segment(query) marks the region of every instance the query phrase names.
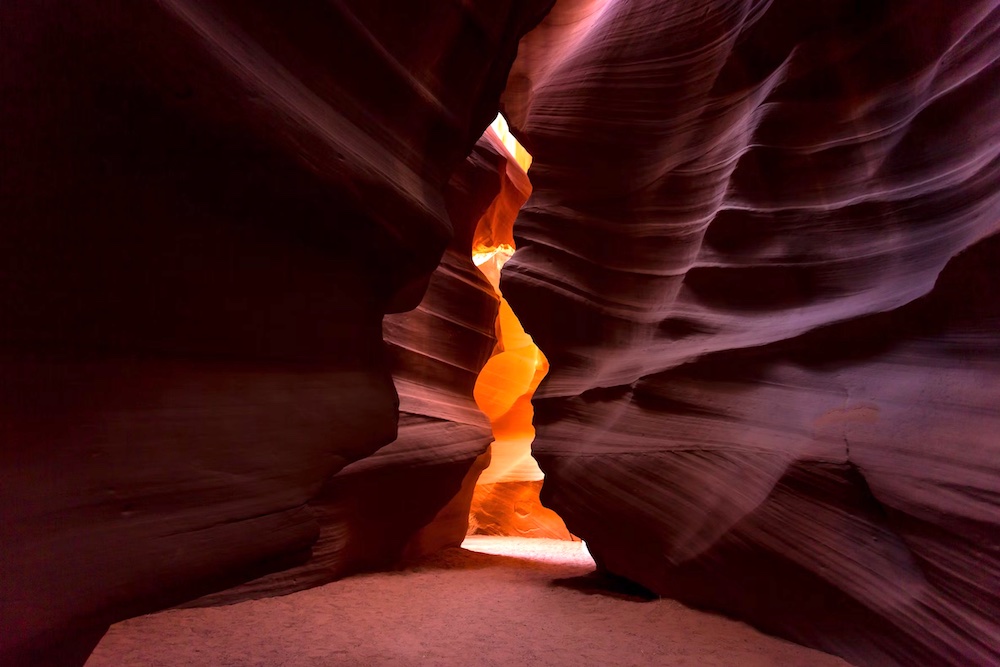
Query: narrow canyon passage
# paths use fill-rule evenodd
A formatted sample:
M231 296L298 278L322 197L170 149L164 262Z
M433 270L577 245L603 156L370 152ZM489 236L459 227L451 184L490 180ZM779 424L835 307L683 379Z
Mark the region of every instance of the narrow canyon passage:
M649 600L594 576L593 562L580 541L479 536L468 538L462 548L449 549L393 572L359 575L290 595L218 607L170 610L113 625L87 663L87 667L261 666L308 667L319 665L368 666L483 666L540 665L576 667L588 665L707 667L739 665L743 667L845 667L841 659L763 634L742 623L687 608L672 600Z
M101 665L827 665L934 667L1000 665L1000 141L1000 0L881 2L873 0L463 0L426 2L209 0L0 2L0 600L0 667L77 667Z
M492 355L479 374L473 393L477 406L489 419L494 438L488 449L489 463L477 481L470 510L468 534L573 539L559 515L541 504L540 493L544 476L530 450L534 437L532 398L549 369L548 360L525 329L499 287L503 267L517 252L512 229L518 212L532 191L528 173L532 158L511 132L506 119L500 113L482 137L508 156L501 193L480 220L475 231L472 255L473 261L488 281L499 300L495 329L497 342Z
M218 606L174 609L126 621L112 627L86 663L91 666L259 665L263 667L321 665L588 665L726 665L807 667L846 664L840 659L760 633L741 623L661 599L625 580L599 574L584 542L571 535L559 515L541 504L539 493L545 476L530 452L534 435L532 397L548 370L548 360L526 332L500 289L500 270L514 254L513 222L531 189L526 173L531 159L499 116L481 138L508 157L502 191L478 222L471 257L499 298L495 349L475 382L474 399L490 422L494 437L484 458L490 459L471 494L468 536L461 548L452 547L431 555L408 559L396 570L356 575L305 591Z

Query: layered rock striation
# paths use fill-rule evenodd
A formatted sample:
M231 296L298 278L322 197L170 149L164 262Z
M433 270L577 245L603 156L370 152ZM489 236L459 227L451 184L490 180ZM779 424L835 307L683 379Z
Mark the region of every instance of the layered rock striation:
M452 215L478 202L449 202L449 183L492 118L520 36L539 20L548 2L417 3L403 7L366 2L275 3L171 0L122 4L100 1L85 4L7 3L0 8L3 54L0 58L0 190L4 211L0 234L0 362L1 484L0 489L0 663L80 664L108 624L304 561L328 524L325 506L369 506L371 490L353 481L330 487L330 478L396 438L398 401L409 407L399 422L400 442L382 461L432 459L440 465L425 474L371 473L390 492L371 511L378 521L413 532L446 503L484 442L485 424L471 417L471 399L448 397L431 410L417 404L443 387L461 396L490 334L453 317L462 350L444 364L417 368L443 341L427 335L415 360L382 345L382 315L416 307L454 234ZM448 261L430 288L435 299L470 298L473 321L497 306L466 263ZM358 568L402 547L367 538L357 529L354 551L334 555ZM401 386L398 399L390 370L439 372L420 396Z
M489 128L445 189L445 202L455 233L417 309L384 317L383 334L399 402L397 438L371 455L349 464L327 480L308 503L319 524L319 537L303 557L302 563L191 602L199 606L230 603L253 597L281 594L316 586L358 571L392 567L403 558L413 558L438 549L460 545L466 536L473 488L490 459L489 447L494 437L489 418L478 406L474 395L481 372L495 350L500 301L488 279L472 261L477 230L505 210L508 232L518 209L526 197L515 194L508 174L514 162Z
M460 540L491 432L473 399L476 377L494 345L497 297L469 260L475 245L504 245L523 187L493 138L475 143L493 116L506 80L503 107L531 154L534 191L516 226L517 253L505 267L501 288L552 366L535 399L536 456L547 477L542 493L605 568L665 595L731 613L770 631L843 656L857 664L991 664L1000 661L998 486L1000 146L1000 10L995 2L565 0L514 50L551 1L383 3L354 1L278 3L176 0L76 5L43 1L0 5L0 193L4 216L0 231L0 425L0 664L80 664L109 622L228 588L205 603L287 591ZM483 517L520 505L539 480L526 478L481 502ZM530 413L531 374L495 417Z
M777 634L841 655L856 664L992 664L1000 661L1000 526L1000 439L1000 313L997 309L1000 214L1000 11L996 2L914 3L563 0L522 44L502 106L532 156L533 193L514 227L518 251L505 268L501 288L552 366L535 396L536 456L546 477L543 498L588 545L600 565L664 595L731 613Z

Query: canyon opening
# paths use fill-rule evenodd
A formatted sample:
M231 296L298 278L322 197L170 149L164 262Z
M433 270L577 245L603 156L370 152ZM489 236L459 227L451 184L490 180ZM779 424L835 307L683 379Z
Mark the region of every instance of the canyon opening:
M509 158L498 198L476 226L472 255L473 261L492 286L500 300L496 326L496 348L478 376L474 392L476 403L490 420L494 439L489 448L489 463L479 477L472 500L469 534L573 539L562 521L553 511L541 505L539 494L544 476L530 452L534 437L532 397L548 370L548 361L521 324L500 290L501 269L516 251L512 229L518 212L531 193L527 173L532 158L511 133L505 119L499 113L483 138L504 150Z

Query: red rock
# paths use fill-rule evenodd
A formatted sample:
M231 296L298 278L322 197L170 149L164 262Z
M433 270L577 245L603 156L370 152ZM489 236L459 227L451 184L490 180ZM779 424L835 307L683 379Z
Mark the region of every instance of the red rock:
M485 2L388 8L369 2L275 4L221 0L68 4L45 0L0 7L3 49L0 73L0 193L3 203L0 353L3 437L0 497L0 662L80 663L109 622L183 601L300 560L320 534L344 525L328 515L349 513L348 528L374 529L396 501L349 482L330 488L331 476L395 438L398 407L381 334L383 314L415 307L453 234L445 187L493 116L519 38L542 15L546 2ZM401 448L455 437L426 458L447 466L416 472L416 459L383 471L411 499L429 484L438 491L397 517L413 533L449 500L484 441L484 429L456 416L470 409L458 398L446 407L447 427L426 438L420 435L433 420L422 408L403 420ZM385 557L381 546L359 534L347 559L355 566ZM438 388L470 374L479 352L463 349L456 372L427 383ZM453 278L431 289L455 290L465 269L452 266ZM494 301L480 299L472 320L496 307Z
M713 608L862 665L1000 663L998 485L1000 151L997 0L946 3L560 0L545 23L514 49L550 2L296 3L171 0L77 5L41 1L0 5L0 201L0 314L0 473L0 663L80 664L109 622L223 590L202 603L287 591L460 540L490 433L472 398L476 375L490 353L497 300L468 262L479 221L487 218L491 244L510 234L517 181L491 141L477 143L508 80L502 106L531 153L534 191L515 228L518 251L503 273L502 290L552 366L536 397L537 458L546 474L542 495L608 570L690 604ZM530 413L535 374L516 392L497 392L494 425ZM496 493L505 512L539 481L521 479Z
M298 564L191 602L196 606L228 604L250 598L287 593L320 585L359 571L391 567L404 557L413 558L437 549L459 545L467 534L472 488L489 459L487 449L493 437L488 418L477 407L473 392L479 374L493 350L499 298L472 260L473 232L503 201L508 158L485 134L444 192L455 236L432 276L420 305L413 311L385 316L382 324L400 409L397 438L371 455L349 464L327 480L308 503L319 525L319 536Z
M728 612L771 632L841 655L857 665L1000 663L1000 573L998 389L997 235L1000 230L1000 118L997 114L1000 10L996 2L920 3L662 2L564 2L522 42L502 108L532 155L533 194L514 227L519 250L505 268L501 288L552 365L535 398L536 456L546 476L541 499L561 515L603 566L662 594Z
M469 505L468 534L566 539L572 538L559 516L541 504L539 494L543 476L531 454L531 443L534 438L532 396L548 370L548 362L523 327L499 289L502 268L514 252L513 225L519 211L532 192L526 171L532 158L509 132L505 119L499 116L483 138L509 157L499 196L477 225L472 259L495 291L500 303L495 321L497 341L493 354L479 373L473 393L477 406L491 423L493 439L489 446L489 462L477 480Z

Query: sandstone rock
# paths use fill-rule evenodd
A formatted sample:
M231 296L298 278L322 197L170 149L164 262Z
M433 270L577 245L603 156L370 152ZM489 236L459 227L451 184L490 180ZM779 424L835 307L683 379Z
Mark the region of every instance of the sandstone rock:
M497 149L510 157L500 194L485 216L481 217L475 233L473 260L499 297L499 310L496 320L497 343L492 355L481 370L474 388L474 397L477 405L490 421L493 439L489 447L489 464L478 478L469 507L468 534L571 539L559 516L541 504L539 493L543 476L530 451L534 436L532 398L548 369L547 360L524 329L499 288L502 268L514 253L513 225L519 210L532 192L527 172L532 158L509 132L505 119L500 115L484 138L491 141Z
M561 517L552 510L541 504L540 497L543 481L504 481L492 483L480 483L471 501L469 535L483 535L571 540L575 539L568 531Z
M541 495L606 568L667 596L726 611L767 630L840 655L857 664L992 664L1000 661L998 526L998 382L997 239L1000 223L999 11L995 2L919 3L560 2L542 25L524 40L502 107L532 156L533 193L514 227L518 251L505 268L501 288L552 366L535 397L537 440L532 448L547 478Z
M430 280L421 304L413 311L385 316L382 329L400 402L397 439L369 456L349 464L326 481L309 503L319 525L319 536L299 564L196 600L190 606L227 604L254 597L281 594L316 586L358 571L391 567L404 557L415 558L431 550L459 545L467 533L472 487L490 459L486 451L493 437L489 421L477 406L473 392L479 373L494 350L499 297L472 260L474 229L502 203L508 158L487 133L483 135L444 193L455 236Z
M109 622L195 597L302 559L321 532L329 497L380 516L397 509L365 505L371 492L355 481L330 490L330 476L394 439L398 404L382 339L382 315L415 307L453 234L445 187L493 116L519 38L544 12L547 2L416 3L404 7L361 1L282 4L220 0L69 4L45 0L0 7L3 52L0 74L0 197L3 201L0 354L3 437L0 496L0 663L80 661ZM408 507L399 522L415 530L451 497L441 475L457 488L482 441L483 427L461 423L440 433L458 440L438 461L453 470L399 475L408 495L427 483L442 490L425 507ZM432 419L419 409L403 422L402 448L416 448ZM379 545L368 545L352 558L382 558ZM477 356L473 349L452 375L461 379ZM457 400L447 410L469 412Z

